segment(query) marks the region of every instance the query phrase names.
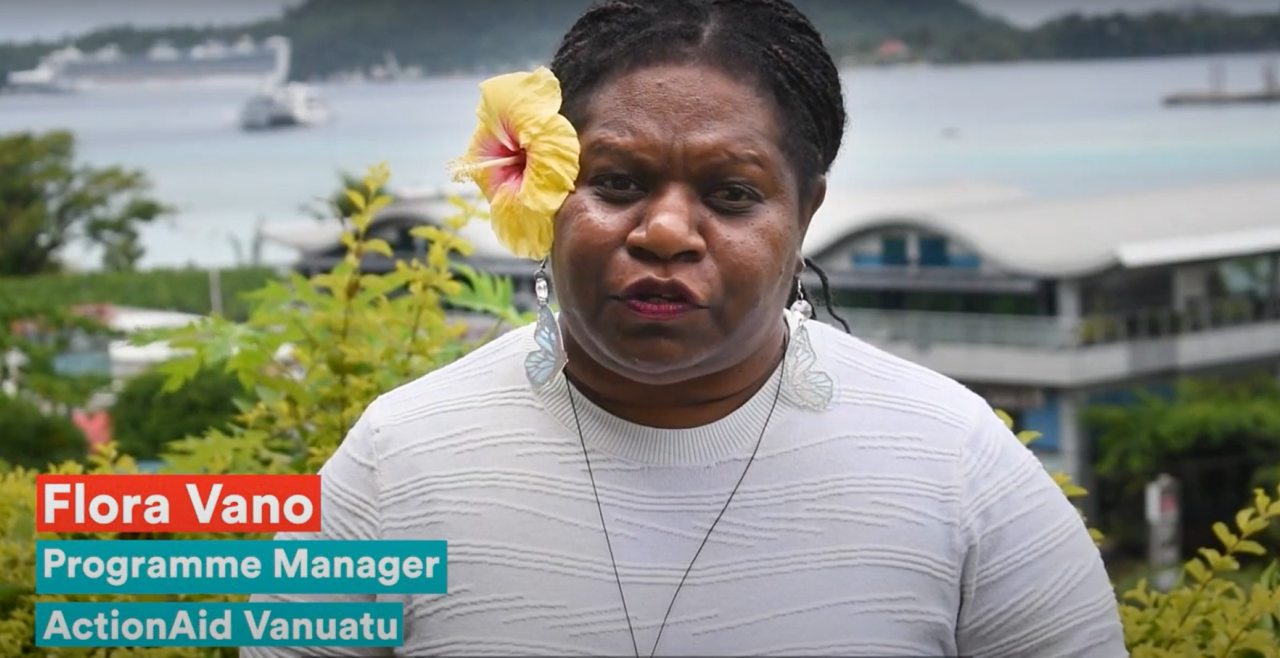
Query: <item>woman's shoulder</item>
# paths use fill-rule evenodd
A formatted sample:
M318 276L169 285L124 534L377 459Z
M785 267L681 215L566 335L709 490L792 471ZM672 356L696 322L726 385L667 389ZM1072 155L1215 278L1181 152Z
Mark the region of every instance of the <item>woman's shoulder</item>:
M910 438L902 449L925 448L933 454L949 454L962 496L982 503L968 513L972 515L987 511L997 517L1022 510L1029 501L1059 506L1058 512L1070 511L1070 507L1060 507L1060 490L1034 453L1021 442L985 399L956 380L889 353L827 325L810 330L818 363L829 369L839 388L838 404L832 422L864 429L864 434Z
M457 360L380 395L370 406L369 412L383 424L407 417L436 416L445 409L458 410L476 406L476 412L491 413L495 405L499 405L504 396L521 396L527 394L528 385L521 367L523 355L532 348L532 326L525 326L508 331ZM484 400L484 405L478 406L478 400Z
M910 428L937 440L960 442L967 440L982 418L993 413L990 406L982 397L954 379L891 353L864 340L823 323L806 323L816 356L815 363L833 379L837 392L837 413L853 414L860 418L874 417L903 429Z
M860 426L879 436L908 436L927 445L928 449L953 455L962 488L968 490L1023 486L1032 488L1055 501L1058 489L1038 459L1008 428L985 399L956 380L892 354L826 325L810 330L818 362L829 368L840 390L838 412L842 424ZM1011 489L991 498L997 500L1016 491Z

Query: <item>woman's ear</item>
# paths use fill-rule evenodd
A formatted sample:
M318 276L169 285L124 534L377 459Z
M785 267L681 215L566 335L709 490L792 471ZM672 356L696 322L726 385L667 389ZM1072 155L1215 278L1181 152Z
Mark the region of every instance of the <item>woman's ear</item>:
M800 231L801 243L806 233L813 217L824 202L827 189L827 180L825 175L817 177L809 187L809 193L807 198L802 200L800 211Z

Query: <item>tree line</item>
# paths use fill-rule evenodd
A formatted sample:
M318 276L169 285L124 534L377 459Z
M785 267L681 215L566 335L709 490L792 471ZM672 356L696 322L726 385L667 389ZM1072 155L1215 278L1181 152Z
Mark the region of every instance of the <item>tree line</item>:
M390 53L404 66L416 66L434 75L487 72L546 61L560 36L591 0L557 0L537 3L524 0L479 0L453 5L412 0L381 0L375 3L353 3L342 0L310 0L287 10L282 17L234 27L142 29L123 27L99 30L68 41L0 45L0 75L34 66L42 56L58 46L73 45L89 52L113 43L127 53L143 53L160 39L184 49L209 39L234 40L245 34L259 40L276 34L291 38L294 49L292 76L305 81L382 64ZM905 58L938 63L1117 57L1280 50L1280 9L1270 14L1241 15L1205 9L1137 14L1067 15L1026 30L984 14L960 0L917 0L908 4L891 0L794 0L824 32L832 51L846 63L876 61L879 48L888 39L898 39L910 48Z

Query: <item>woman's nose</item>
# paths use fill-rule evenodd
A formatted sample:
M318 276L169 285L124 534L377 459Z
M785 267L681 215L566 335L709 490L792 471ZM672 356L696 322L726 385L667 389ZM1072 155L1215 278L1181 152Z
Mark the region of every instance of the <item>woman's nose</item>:
M643 260L674 261L698 261L705 255L706 245L700 231L700 204L697 196L685 190L673 189L653 198L646 208L642 221L628 235L626 246L633 257Z

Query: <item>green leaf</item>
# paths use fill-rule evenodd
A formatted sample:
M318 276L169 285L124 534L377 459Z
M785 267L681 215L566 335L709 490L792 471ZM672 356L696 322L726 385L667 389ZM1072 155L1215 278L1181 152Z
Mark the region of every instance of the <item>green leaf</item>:
M1237 528L1242 532L1247 532L1246 528L1250 525L1250 520L1253 518L1254 510L1250 508L1246 508L1238 511L1235 518Z
M284 400L285 395L283 391L265 386L259 385L254 389L261 401L267 404L272 405L277 404Z
M1212 574L1199 559L1192 559L1185 564L1185 571L1198 583L1204 583L1212 578Z
M1065 496L1069 498L1075 498L1087 495L1087 490L1075 484L1064 484L1061 488Z
M370 215L374 216L391 203L393 199L386 195L380 195L374 199L372 203L369 204L367 211Z
M364 242L364 247L367 252L375 253L390 258L394 258L394 253L390 245L386 240L380 239L369 239Z
M202 367L202 360L198 357L185 357L171 360L158 365L157 370L170 376L164 385L163 391L169 393L177 391L187 382L196 376Z
M366 198L357 191L348 189L344 191L347 198L357 209L362 212L366 210L367 206Z
M1239 552L1257 555L1266 555L1266 549L1258 542L1251 540L1240 540L1234 548Z
M1212 527L1214 533L1223 546L1229 548L1234 544L1237 538L1235 534L1230 531L1226 524L1219 522L1215 522Z
M457 265L456 270L460 277L469 283L457 293L446 297L451 306L506 319L513 318L514 286L509 278L496 276L488 273L479 272L465 265Z

